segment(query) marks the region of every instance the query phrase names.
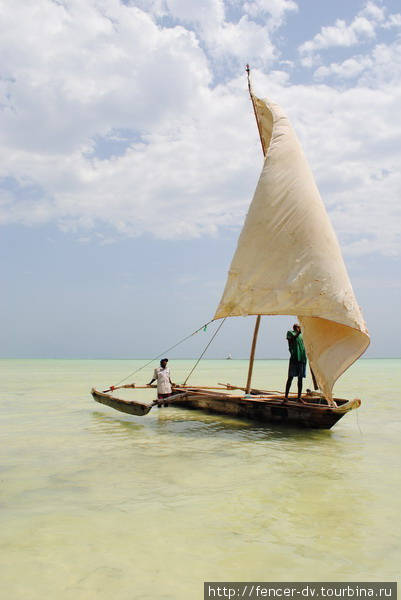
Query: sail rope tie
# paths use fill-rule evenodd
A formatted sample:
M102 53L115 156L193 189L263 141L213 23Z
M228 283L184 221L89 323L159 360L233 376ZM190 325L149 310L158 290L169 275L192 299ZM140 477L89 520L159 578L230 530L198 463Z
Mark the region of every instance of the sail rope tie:
M213 319L207 323L203 325L198 329L177 343L154 358L120 381L112 386L110 386L110 390L112 390L143 369L161 357L164 356L173 349L191 337L195 335L201 331L206 331L208 325L213 322Z
M226 316L222 321L218 328L207 345L200 357L198 359L193 368L185 380L183 384L185 386L189 378L194 371L200 361L213 341L226 319Z

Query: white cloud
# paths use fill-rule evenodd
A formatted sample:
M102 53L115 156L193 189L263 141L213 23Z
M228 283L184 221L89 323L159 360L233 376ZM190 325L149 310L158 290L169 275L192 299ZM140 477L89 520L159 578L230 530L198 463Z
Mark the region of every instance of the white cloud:
M259 65L273 62L277 54L275 47L271 41L265 28L245 16L240 19L238 23L225 23L216 33L213 39L209 39L210 50L220 57L226 57L236 58L243 66L248 60L253 64Z
M245 2L244 9L250 16L257 17L269 17L267 22L270 28L277 28L284 22L287 12L299 10L296 2L289 0L254 0L251 2Z
M31 149L70 150L86 137L96 134L106 134L114 128L124 127L134 129L161 126L178 110L183 109L193 89L208 82L210 76L204 54L199 50L194 34L181 27L160 30L148 15L136 9L125 7L116 0L110 0L102 7L106 14L99 10L95 2L71 2L65 7L46 0L41 0L30 6L17 0L3 15L3 26L0 48L8 66L7 80L3 80L4 95L2 100L5 117L2 130L6 144L31 145ZM146 97L142 85L146 79ZM19 20L21 24L18 30L15 24Z
M390 15L387 21L383 26L386 29L390 29L394 27L399 28L400 28L401 24L401 14L399 13L397 14Z
M298 50L303 64L308 67L319 63L320 59L319 51L334 47L351 47L361 43L374 40L376 37L376 32L378 28L388 28L397 25L399 15L391 15L387 18L385 9L372 2L367 2L363 9L357 14L352 22L348 25L345 20L337 19L334 26L330 26L322 27L320 32L314 36L314 38L301 44Z
M314 75L318 80L323 79L329 76L334 75L340 78L347 79L351 78L353 79L362 73L366 69L372 67L372 60L368 57L360 56L356 56L339 63L332 63L328 66L322 66L317 69Z
M365 69L362 74L357 83L360 85L366 85L370 87L375 87L383 89L386 87L391 95L394 87L395 92L399 91L399 83L401 80L401 42L399 41L391 45L381 44L374 47L371 54L371 65L370 69Z
M235 21L227 21L225 7L223 0L205 0L201 3L184 0L168 0L169 14L176 19L181 19L194 29L210 60L217 65L223 60L237 61L244 64L249 60L254 63L262 61L273 61L275 54L274 47L263 25L253 20L251 15L247 13L246 7L244 7L244 14Z
M243 65L248 61L255 65L270 63L276 58L277 51L271 39L270 33L280 27L285 21L286 14L297 9L296 3L291 0L255 0L251 2L237 3L237 17L229 19L228 15L229 3L222 0L166 0L165 4L166 14L174 20L178 20L194 30L211 63L218 65L223 59L227 70L227 60L236 65ZM223 67L220 73L225 73Z
M169 14L173 17L189 23L198 23L201 29L205 31L209 28L214 29L222 24L225 18L225 8L223 0L204 0L200 3L189 0L166 0L166 4Z
M147 234L171 239L218 235L225 228L239 229L261 167L261 153L243 71L230 70L231 60L241 62L246 53L271 66L254 73L255 90L263 96L265 92L285 108L302 140L338 232L348 252L375 251L394 252L397 247L397 206L400 181L396 141L401 132L397 121L399 45L377 44L369 53L321 67L318 77L359 78L359 87L341 91L324 84L292 85L287 71L277 69L277 51L272 41L270 16L282 21L287 10L295 10L292 2L243 4L248 13L229 23L223 2L209 0L202 5L209 9L199 16L194 2L152 2L153 14L115 0L66 0L63 4L42 0L30 4L18 0L3 9L0 55L5 58L0 85L0 175L5 178L0 203L0 222L32 224L56 221L64 231L76 231L82 240L96 234L103 225L125 235ZM213 86L212 48L226 70L224 82ZM370 4L361 17L376 23L386 23L376 5ZM154 14L174 16L173 25L162 27ZM353 28L354 35L367 35L361 20ZM266 25L253 19L267 12ZM198 26L192 30L186 23L197 18ZM363 225L359 214L363 206Z
M370 49L368 53L355 55L339 63L332 63L326 66L321 66L315 71L314 75L317 80L322 80L333 76L341 80L353 79L353 86L365 86L379 88L389 85L398 89L398 82L401 81L401 43L397 41L392 44L378 44Z

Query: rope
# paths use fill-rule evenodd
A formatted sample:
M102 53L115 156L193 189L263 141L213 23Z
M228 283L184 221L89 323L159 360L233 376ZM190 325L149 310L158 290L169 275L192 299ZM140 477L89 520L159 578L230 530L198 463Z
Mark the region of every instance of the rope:
M189 378L196 368L198 364L204 355L219 331L226 319L226 317L225 317L220 324L218 328L209 342L201 355L198 359L191 371L185 380L183 384L185 386Z
M361 437L363 437L363 434L361 428L359 424L359 417L358 410L354 411L356 412L356 418L358 427Z
M177 343L154 358L120 381L111 387L116 387L140 371L145 368L150 364L161 357L164 356L173 349L182 343L202 330L206 330L208 325L213 322L213 319L207 323L203 325L198 329Z

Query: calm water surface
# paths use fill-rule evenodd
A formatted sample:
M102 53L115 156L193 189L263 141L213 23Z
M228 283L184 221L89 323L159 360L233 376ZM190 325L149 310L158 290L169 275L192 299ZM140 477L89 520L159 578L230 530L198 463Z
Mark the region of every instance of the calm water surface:
M78 599L115 600L153 599L194 600L203 598L203 581L400 581L400 377L401 360L360 360L336 385L337 396L363 398L362 408L344 417L331 431L299 430L275 426L256 426L245 421L171 408L151 411L146 417L132 417L93 402L89 389L94 385L102 389L116 383L147 361L1 360L2 399L0 405L2 428L1 491L1 596L8 600ZM189 382L213 385L221 381L242 384L246 377L246 361L204 360ZM271 389L283 389L287 361L258 360L255 367L254 385ZM174 382L182 382L192 367L193 361L169 360ZM137 385L150 381L154 364L134 376ZM140 398L151 401L154 393L147 389Z

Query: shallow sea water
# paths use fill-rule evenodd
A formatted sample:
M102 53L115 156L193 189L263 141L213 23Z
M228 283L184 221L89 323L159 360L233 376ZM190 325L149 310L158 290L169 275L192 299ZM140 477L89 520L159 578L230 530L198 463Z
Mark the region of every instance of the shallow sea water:
M2 391L0 406L2 429L1 492L1 551L0 560L2 597L8 600L56 598L62 600L202 599L204 581L400 581L400 478L401 468L399 399L401 360L359 360L336 385L336 396L363 398L362 408L347 415L330 431L306 430L253 424L246 421L176 408L154 409L145 417L131 417L94 402L89 391L93 385L103 389L120 381L147 361L67 360L0 360ZM246 360L204 360L189 383L215 385L219 382L242 384L246 377ZM258 360L255 364L253 386L282 390L286 375L287 360ZM182 382L193 366L193 361L169 359L173 381ZM154 363L133 377L139 386L150 380ZM141 399L152 400L153 390L137 391Z

